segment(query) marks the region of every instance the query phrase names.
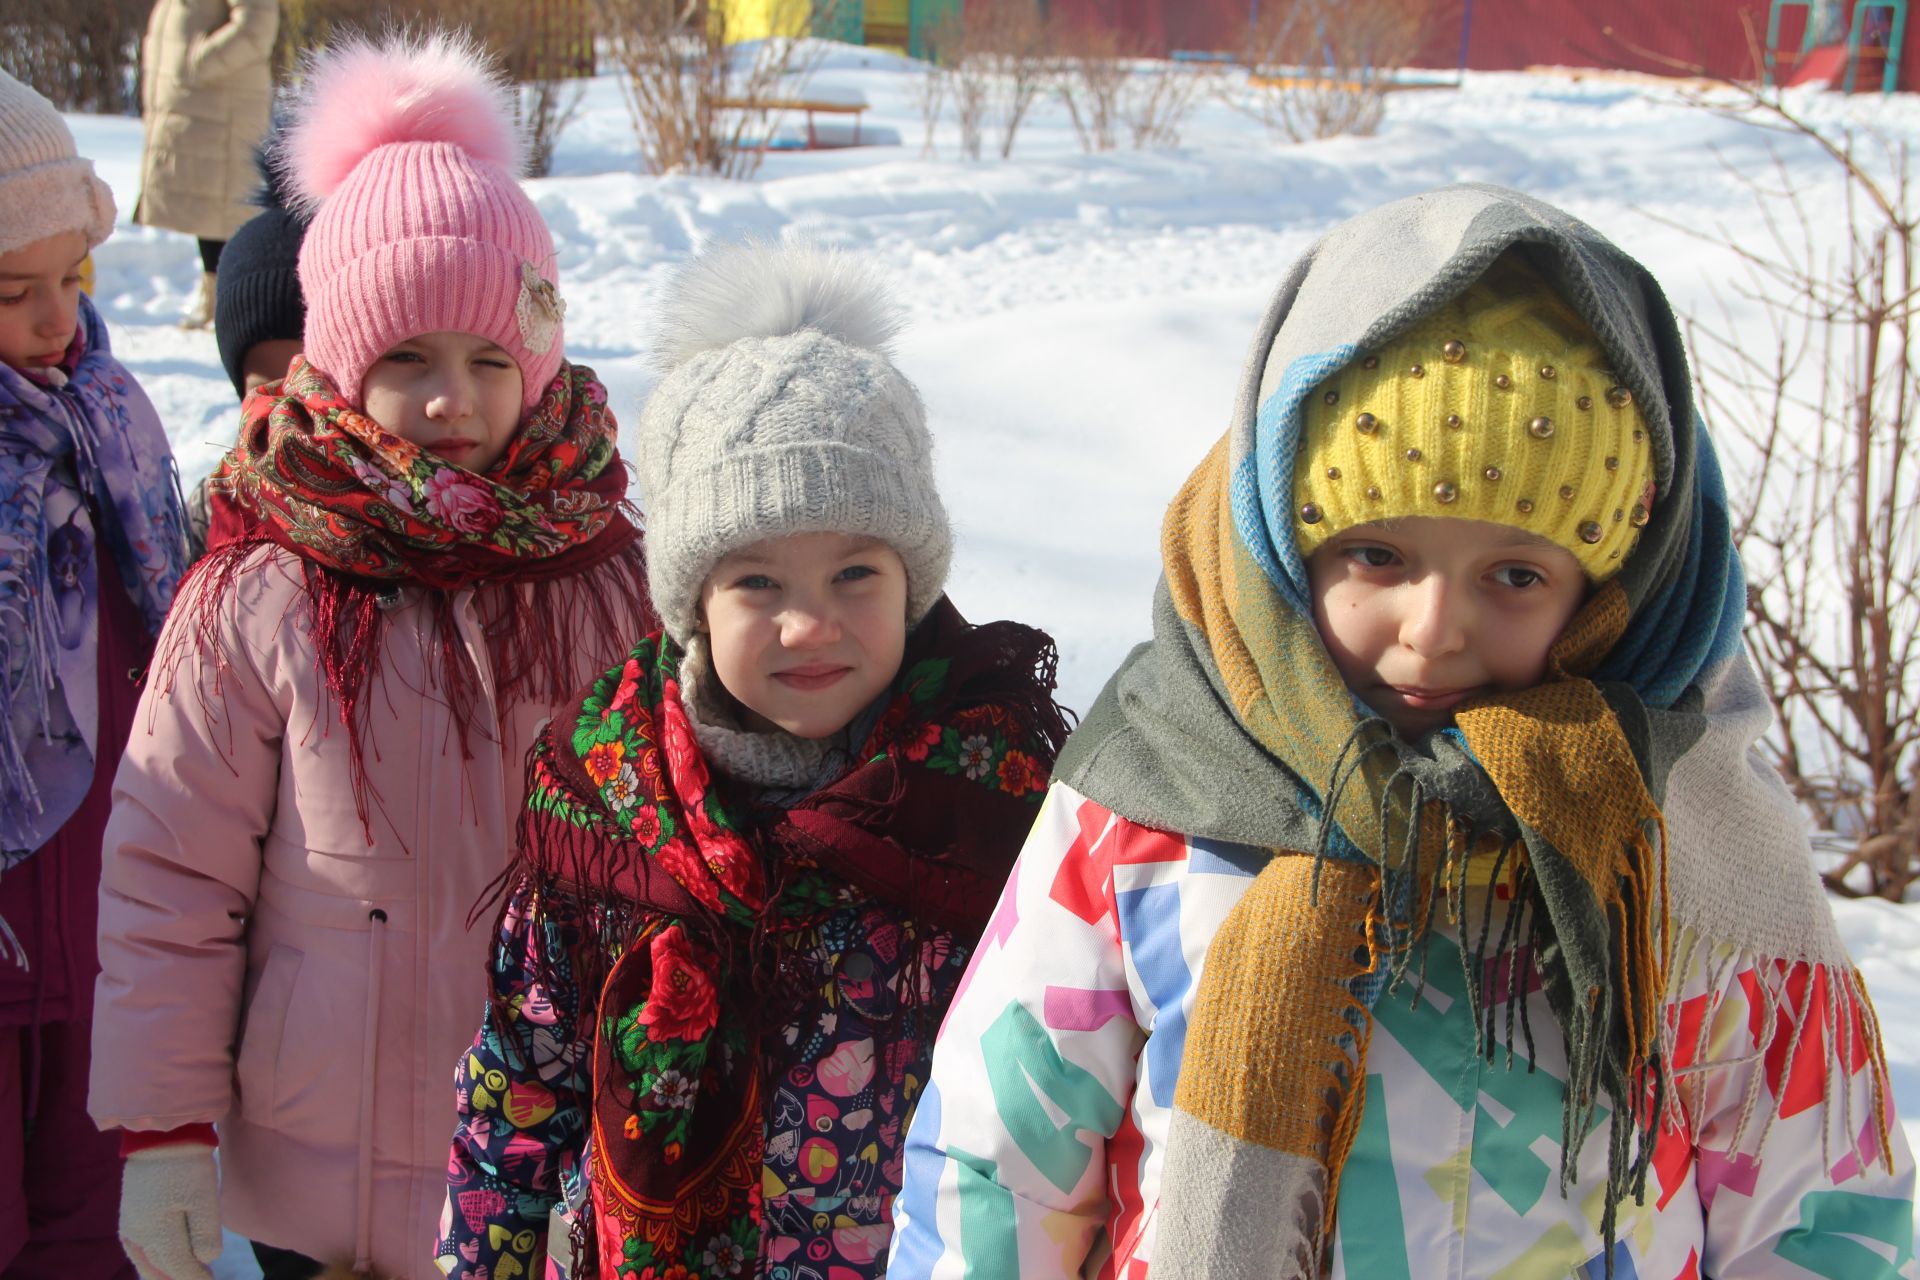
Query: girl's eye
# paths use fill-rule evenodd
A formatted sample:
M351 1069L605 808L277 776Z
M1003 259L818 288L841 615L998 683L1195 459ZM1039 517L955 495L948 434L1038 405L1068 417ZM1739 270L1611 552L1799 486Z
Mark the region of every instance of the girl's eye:
M1398 558L1396 553L1389 548L1376 545L1355 545L1346 549L1345 554L1363 566L1376 569L1390 567Z
M26 293L23 291L16 294L0 295L0 305L5 305L9 306L18 304L24 300Z
M737 579L734 584L735 589L754 591L773 589L777 584L769 576L762 574L750 574Z
M1525 590L1541 584L1544 580L1544 576L1536 570L1523 566L1504 566L1494 571L1494 578L1504 586L1517 590Z
M853 565L842 569L836 576L836 581L849 582L856 582L876 575L878 571L869 565Z
M62 287L77 287L81 282L81 277L77 272L63 277L62 282Z
M502 370L512 368L514 363L511 359L504 357L483 357L476 362L490 369Z
M423 363L423 357L416 352L402 350L387 353L382 359L387 362L400 363Z

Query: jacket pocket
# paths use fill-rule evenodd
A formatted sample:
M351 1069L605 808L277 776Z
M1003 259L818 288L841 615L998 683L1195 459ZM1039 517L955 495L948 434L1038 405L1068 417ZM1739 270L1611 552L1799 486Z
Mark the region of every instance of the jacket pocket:
M236 1068L241 1116L259 1125L270 1126L274 1119L277 1070L288 1012L304 956L300 950L275 942L246 1007Z

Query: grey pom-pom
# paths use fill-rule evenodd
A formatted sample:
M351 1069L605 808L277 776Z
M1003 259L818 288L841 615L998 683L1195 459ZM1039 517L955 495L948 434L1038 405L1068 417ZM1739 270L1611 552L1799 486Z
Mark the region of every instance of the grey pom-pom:
M750 244L723 246L700 254L677 273L668 286L659 310L652 362L663 375L702 352L724 348L742 339L774 337L811 329L858 347L885 353L905 321L878 271L867 261L833 248L797 242L776 245Z

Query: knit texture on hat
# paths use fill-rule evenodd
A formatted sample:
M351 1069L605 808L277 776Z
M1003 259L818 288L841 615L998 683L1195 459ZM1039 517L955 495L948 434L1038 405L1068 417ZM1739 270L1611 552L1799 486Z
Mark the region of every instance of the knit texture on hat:
M298 260L306 231L306 219L288 209L284 177L272 167L263 151L260 162L263 184L255 199L262 211L242 225L222 250L216 284L214 329L221 360L238 396L245 395L245 360L250 349L265 341L303 339L306 310L298 276Z
M109 236L116 214L111 190L95 174L92 162L79 156L72 133L56 108L34 89L0 71L0 253L8 253L69 230L84 233L89 251Z
M525 408L539 403L563 361L562 302L557 294L553 243L543 219L517 182L523 151L506 88L470 40L441 33L422 38L395 36L378 45L352 38L323 51L308 66L306 88L275 161L292 185L296 211L313 211L299 259L298 275L306 300L305 353L351 403L360 404L365 372L380 355L408 338L440 330L476 334L497 343L521 368Z
M890 360L884 346L900 323L873 269L834 251L793 245L731 247L708 253L690 264L670 285L661 313L659 348L667 373L648 400L640 425L639 470L648 512L648 566L652 595L669 635L684 645L693 633L699 593L715 562L731 552L769 538L812 532L841 532L883 540L901 557L907 571L909 623L921 619L942 594L951 554L951 533L933 478L932 445L918 393Z
M1499 261L1463 294L1430 313L1387 346L1347 365L1317 388L1307 403L1305 433L1294 483L1296 536L1303 557L1343 530L1365 523L1409 516L1446 516L1497 523L1525 530L1569 550L1595 582L1615 574L1648 520L1654 467L1645 422L1627 389L1619 386L1592 329L1531 270L1510 256Z

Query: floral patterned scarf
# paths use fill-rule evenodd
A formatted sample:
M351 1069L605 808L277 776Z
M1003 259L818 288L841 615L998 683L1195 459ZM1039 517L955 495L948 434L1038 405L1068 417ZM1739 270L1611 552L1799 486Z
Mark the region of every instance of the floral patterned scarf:
M506 896L580 895L601 934L576 958L573 979L597 992L599 1024L592 1061L591 1227L583 1226L578 1244L593 1246L619 1275L731 1275L730 1267L760 1250L761 1165L765 1157L761 1039L799 996L779 937L856 900L878 900L900 908L915 924L975 934L983 929L1043 794L1066 725L1052 697L1055 650L1045 634L1008 622L972 628L944 598L910 637L900 677L858 756L861 763L794 806L772 814L749 814L727 784L709 773L681 700L680 651L656 634L554 721L531 754L528 808ZM726 1267L710 1258L715 1239L731 1240ZM590 1274L591 1246L578 1251L576 1275ZM501 927L529 928L538 907ZM921 985L902 981L904 1003Z
M556 576L608 555L607 543L631 543L638 532L620 509L627 474L616 462L615 420L591 368L565 364L504 453L480 476L390 433L344 400L322 373L298 359L284 380L260 387L246 399L240 436L211 481L214 495L231 504L226 522L216 509L213 542L251 529L309 561L357 579L452 590L503 577Z
M267 543L300 557L312 610L319 671L350 734L357 808L365 826L370 812L355 710L380 653L383 615L406 585L431 590L441 692L455 712L464 745L469 711L479 696L473 668L462 656L448 593L495 583L531 583L531 592L500 592L485 620L500 704L519 698L556 700L568 692L575 656L589 636L616 636L629 612L610 603L647 599L640 529L624 500L628 473L615 448L616 426L603 386L586 366L564 364L500 458L479 475L404 441L347 403L320 371L297 359L284 380L259 387L246 398L240 437L211 480L210 552L194 572L215 574L214 589L203 594L202 645L211 638L211 606L251 552ZM601 568L612 576L573 592L570 580ZM562 608L561 591L577 597Z

